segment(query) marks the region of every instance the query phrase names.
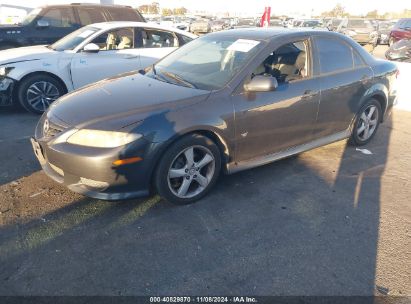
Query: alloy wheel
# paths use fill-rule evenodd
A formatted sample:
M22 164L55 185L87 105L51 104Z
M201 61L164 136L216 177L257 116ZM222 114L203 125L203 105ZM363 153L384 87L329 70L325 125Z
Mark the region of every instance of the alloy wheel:
M38 111L45 111L49 106L53 102L60 97L60 93L57 87L53 84L47 81L41 81L31 84L28 89L26 93L27 103L34 109Z
M357 129L357 134L358 138L362 141L366 141L367 140L372 136L376 129L378 124L379 115L377 107L374 105L369 105L363 112L360 117L360 118Z
M172 162L168 172L168 184L169 188L173 194L180 198L191 198L201 193L206 189L213 177L215 172L215 158L210 150L203 146L192 146L185 149L176 156Z

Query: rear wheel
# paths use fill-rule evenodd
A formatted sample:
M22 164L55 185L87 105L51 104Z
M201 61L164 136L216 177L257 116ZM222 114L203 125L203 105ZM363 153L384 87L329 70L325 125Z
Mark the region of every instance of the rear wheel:
M159 195L169 202L180 205L193 203L206 195L211 189L215 183L219 175L221 167L221 156L218 148L213 141L204 136L196 134L191 134L182 138L175 143L166 151L161 160L156 171L154 182Z
M17 91L17 95L19 103L28 111L37 114L42 114L50 105L53 102L58 98L66 93L66 90L62 84L56 79L48 75L41 74L43 75L36 75L30 76L22 81L19 86Z
M358 146L364 145L368 143L375 135L379 125L381 118L382 113L380 103L374 99L370 99L361 109L358 114L355 122L352 134L349 140L350 144Z

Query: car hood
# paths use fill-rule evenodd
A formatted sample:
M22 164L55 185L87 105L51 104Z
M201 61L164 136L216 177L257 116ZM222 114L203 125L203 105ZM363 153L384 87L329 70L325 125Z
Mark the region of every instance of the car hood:
M20 62L38 60L45 58L50 58L48 57L56 51L50 49L43 45L44 46L36 46L22 47L0 51L0 65L4 65L6 64Z
M54 103L50 108L47 115L54 116L69 126L80 128L91 127L98 129L105 129L105 121L111 121L111 129L115 124L118 129L142 120L152 114L166 112L204 100L209 96L210 92L171 84L150 78L134 72L129 73L106 79L73 92L64 96Z
M347 30L355 31L356 32L360 34L368 34L373 32L376 30L366 27L364 28L347 28Z

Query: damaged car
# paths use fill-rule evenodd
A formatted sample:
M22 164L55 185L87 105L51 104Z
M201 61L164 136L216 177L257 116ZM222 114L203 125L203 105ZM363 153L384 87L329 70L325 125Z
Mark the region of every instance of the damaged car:
M179 47L196 38L198 36L173 28L169 28L146 23L134 22L111 22L95 24L81 28L50 45L24 47L0 51L0 106L20 105L30 112L40 114L44 112L50 104L63 95L88 84L128 71L141 69L150 65Z

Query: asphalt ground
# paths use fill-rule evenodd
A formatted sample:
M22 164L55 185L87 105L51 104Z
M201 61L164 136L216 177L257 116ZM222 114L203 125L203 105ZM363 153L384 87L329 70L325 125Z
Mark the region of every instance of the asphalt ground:
M388 121L381 125L375 138L364 148L373 154L348 146L345 140L268 165L220 178L214 190L205 198L193 205L177 207L164 202L156 196L145 199L116 202L110 202L92 199L73 193L53 181L43 174L32 152L28 137L32 135L38 117L20 110L0 109L0 155L2 159L0 174L0 295L294 295L411 295L411 208L410 204L411 168L411 112L397 107Z

